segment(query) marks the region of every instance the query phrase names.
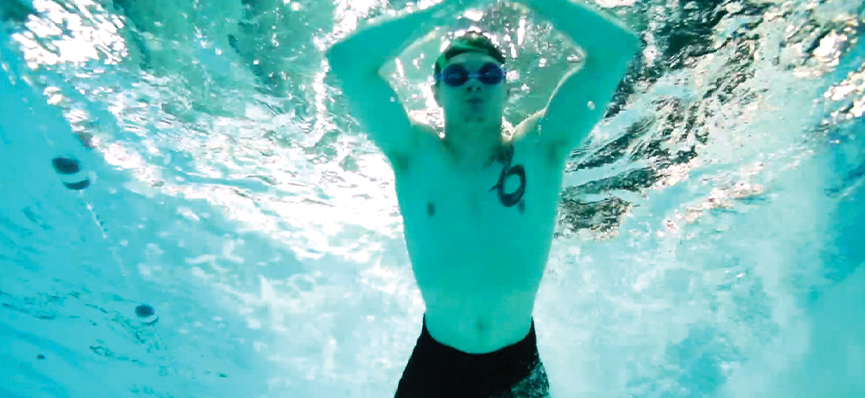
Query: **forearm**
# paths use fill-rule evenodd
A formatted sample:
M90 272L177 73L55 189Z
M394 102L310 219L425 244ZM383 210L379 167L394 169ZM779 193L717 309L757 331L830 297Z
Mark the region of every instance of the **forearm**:
M621 22L597 12L586 6L575 3L571 0L524 0L522 2L544 19L549 20L555 28L563 32L575 43L585 50L589 59L600 57L609 60L620 57L630 60L633 56L639 45L638 37Z
M348 67L357 72L377 73L384 63L396 57L415 41L431 31L435 26L435 21L443 15L440 14L447 11L445 1L427 8L407 13L399 16L377 21L353 33L332 47L327 52L327 56L332 68Z

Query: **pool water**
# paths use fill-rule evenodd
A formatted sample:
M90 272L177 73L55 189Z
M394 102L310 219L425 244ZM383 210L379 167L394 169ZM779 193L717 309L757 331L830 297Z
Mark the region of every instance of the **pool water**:
M234 0L193 1L11 0L0 3L0 116L0 375L0 397L391 397L419 333L424 306L410 271L389 164L352 120L323 58L323 49L370 19L402 8L407 2ZM602 122L568 161L556 238L535 308L539 350L556 397L865 397L865 241L861 233L865 218L865 44L862 39L865 6L849 0L596 1L640 33L645 44ZM486 10L466 12L452 29L480 26L492 32L512 59L514 97L506 118L513 124L543 105L561 75L580 54L552 28L504 2ZM431 65L448 34L446 30L411 49L387 69L413 114L436 123L442 120L429 95Z

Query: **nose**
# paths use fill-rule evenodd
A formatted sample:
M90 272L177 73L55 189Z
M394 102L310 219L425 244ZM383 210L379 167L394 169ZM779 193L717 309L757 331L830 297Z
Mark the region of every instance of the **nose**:
M465 84L465 86L466 90L470 92L482 90L483 86L483 85L478 78L472 77Z

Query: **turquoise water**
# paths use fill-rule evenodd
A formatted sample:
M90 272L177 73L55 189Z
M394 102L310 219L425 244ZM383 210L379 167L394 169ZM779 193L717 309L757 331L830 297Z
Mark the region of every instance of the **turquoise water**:
M390 169L383 157L348 118L321 51L363 20L402 8L405 2L355 1L70 1L2 2L3 30L0 88L0 295L0 397L391 397L420 330L423 305L408 264ZM865 217L865 124L865 51L862 3L834 0L802 2L764 1L597 2L641 32L646 44L606 119L568 162L558 232L535 309L539 349L556 397L865 397L865 252L861 232ZM480 25L495 33L513 58L515 97L507 117L512 123L541 106L575 51L545 24L535 24L516 9L500 6L485 14L468 13L457 26ZM443 34L409 51L390 69L404 99L416 113L438 120L425 86ZM51 162L57 158L78 160L81 171L61 176ZM144 303L155 311L153 315L135 309Z

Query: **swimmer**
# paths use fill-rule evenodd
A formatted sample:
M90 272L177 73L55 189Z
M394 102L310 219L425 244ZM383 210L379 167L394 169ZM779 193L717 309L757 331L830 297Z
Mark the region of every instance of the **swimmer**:
M444 114L443 138L432 127L410 117L394 91L379 73L380 66L398 55L443 20L481 1L444 1L436 5L382 21L376 21L333 46L326 52L332 71L340 82L353 116L390 161L394 170L397 196L404 223L405 239L414 274L426 306L420 335L396 389L396 398L455 397L543 397L549 395L549 384L537 351L533 307L552 243L566 156L581 144L602 116L639 46L638 37L620 23L569 0L528 0L520 2L554 25L587 52L582 68L568 72L561 80L545 108L527 118L511 131L505 131L503 116L509 95L506 83L506 57L483 32L470 32L452 41L435 63L433 93Z

